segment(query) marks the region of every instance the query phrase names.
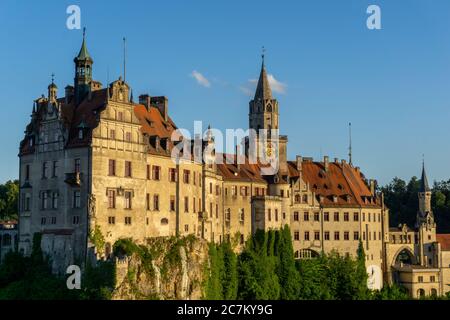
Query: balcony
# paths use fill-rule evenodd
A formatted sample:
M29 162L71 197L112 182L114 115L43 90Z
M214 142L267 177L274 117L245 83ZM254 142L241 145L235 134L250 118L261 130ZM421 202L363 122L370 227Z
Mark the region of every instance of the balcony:
M65 176L65 182L72 186L80 186L81 184L81 173L79 172L73 172L71 173L66 173Z

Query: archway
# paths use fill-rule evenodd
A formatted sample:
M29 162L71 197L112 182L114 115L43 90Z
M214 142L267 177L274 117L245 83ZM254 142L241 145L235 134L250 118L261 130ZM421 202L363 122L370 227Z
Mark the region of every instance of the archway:
M418 289L417 293L417 297L420 298L426 297L425 296L425 290L423 289Z
M402 265L412 265L414 262L414 255L409 248L403 248L399 250L399 251L396 255L393 262L393 265L397 266Z
M297 256L294 258L301 259L310 259L317 258L319 255L319 253L311 249L300 249L302 250L298 250L296 253Z

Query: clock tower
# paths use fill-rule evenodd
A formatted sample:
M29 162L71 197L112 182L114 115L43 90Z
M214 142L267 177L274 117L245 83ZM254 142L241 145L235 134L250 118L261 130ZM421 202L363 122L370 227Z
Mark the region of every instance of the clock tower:
M249 137L249 140L254 140L255 146L255 150L258 160L262 157L267 161L277 161L277 174L287 172L286 152L287 136L279 136L279 115L278 102L273 96L269 81L269 77L266 70L264 58L264 52L262 55L262 63L258 82L254 98L249 102L249 129L256 133L254 137ZM247 145L246 151L249 150Z

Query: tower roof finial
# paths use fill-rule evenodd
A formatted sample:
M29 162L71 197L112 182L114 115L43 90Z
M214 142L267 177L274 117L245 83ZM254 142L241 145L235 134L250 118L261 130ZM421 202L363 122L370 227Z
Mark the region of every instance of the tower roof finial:
M79 61L82 60L90 60L92 63L93 61L87 49L86 42L86 29L84 26L83 31L83 36L82 45L78 56L74 59Z
M427 192L431 191L430 187L429 186L427 177L425 167L424 156L423 154L422 169L422 174L420 184L420 192Z
M351 126L351 122L349 122L349 164L352 165L352 137Z
M262 61L261 70L256 90L254 100L259 100L263 101L268 99L272 99L272 93L269 82L267 73L265 67L265 48L263 45L262 50Z

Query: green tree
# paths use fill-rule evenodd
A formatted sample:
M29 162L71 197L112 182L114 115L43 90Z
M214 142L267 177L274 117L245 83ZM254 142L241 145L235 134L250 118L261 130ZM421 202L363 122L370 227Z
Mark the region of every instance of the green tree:
M18 179L13 181L8 181L4 184L0 184L0 220L17 219L18 215L18 206L19 186Z

